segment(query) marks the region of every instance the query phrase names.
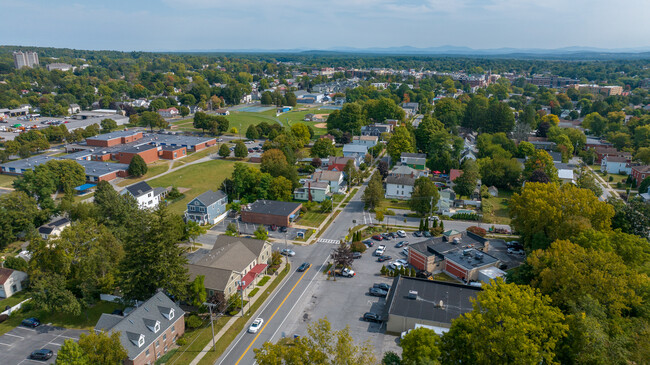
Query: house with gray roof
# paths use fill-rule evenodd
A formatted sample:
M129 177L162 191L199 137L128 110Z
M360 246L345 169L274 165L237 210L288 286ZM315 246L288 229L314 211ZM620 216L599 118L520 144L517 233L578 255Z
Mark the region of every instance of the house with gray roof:
M204 285L207 291L208 297L212 297L217 292L223 293L226 298L236 293L243 287L238 282L244 282L243 286L245 292L247 288L255 286L251 283L256 282L260 274L266 271L271 254L272 244L266 241L250 238L219 235L210 251L201 248L198 252L188 256L188 270L191 282L198 275L204 275Z
M221 190L216 191L208 190L195 198L188 203L184 216L186 221L193 221L202 225L211 224L215 224L223 220L227 214L227 195Z
M126 194L131 195L135 199L138 204L139 209L152 209L157 207L160 202L162 197L166 191L165 189L157 188L155 189L148 185L147 181L142 181L128 186L123 190L121 192L122 195Z
M63 230L71 225L71 221L65 217L58 217L43 225L38 228L39 235L45 240L59 236Z
M389 199L404 199L402 200L410 199L412 194L416 177L411 175L391 175L386 178L386 190L385 197Z
M122 345L127 352L128 358L124 360L124 364L133 365L153 364L159 358L169 351L174 345L177 339L184 334L185 330L184 316L185 312L164 293L159 292L127 315L123 316L106 313L102 314L94 329L98 332L104 332L108 334L119 333L120 341Z

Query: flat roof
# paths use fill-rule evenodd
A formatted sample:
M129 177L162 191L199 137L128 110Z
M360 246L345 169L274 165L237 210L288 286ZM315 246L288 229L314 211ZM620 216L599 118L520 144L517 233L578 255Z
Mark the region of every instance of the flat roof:
M253 203L246 206L242 206L242 211L247 211L262 214L284 216L288 216L298 209L303 204L299 203L287 202L268 200L258 200Z
M88 160L78 160L76 161L85 168L85 172L87 176L100 177L118 171L127 171L129 166L128 164L114 163L105 162Z
M121 131L117 131L104 134L102 134L92 137L87 138L86 140L95 140L106 141L118 138L133 136L137 134L139 134L144 133L141 131L127 130L123 130Z
M499 261L498 259L486 253L477 250L473 248L467 249L457 248L444 253L445 260L450 260L466 269L470 270L475 268L492 265Z
M390 316L394 315L450 324L452 320L472 310L472 305L470 299L475 297L483 289L462 284L399 276L394 279L387 300L387 307L386 312L390 321ZM415 298L409 298L409 292L416 291Z

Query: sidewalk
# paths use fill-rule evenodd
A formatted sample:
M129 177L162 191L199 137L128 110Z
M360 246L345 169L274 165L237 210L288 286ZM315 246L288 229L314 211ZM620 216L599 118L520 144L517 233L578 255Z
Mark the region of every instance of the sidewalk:
M238 319L243 318L240 311L240 315L232 316L228 321L214 337L214 342L217 343L220 338L225 334ZM253 297L249 297L246 306L249 308L255 303L269 285L273 282L274 278L272 276L272 279L267 281L267 283L263 286L254 286L259 289ZM210 351L214 351L212 339L206 345L203 349L190 363L190 365L197 365L206 354ZM281 273L285 268L285 261L283 261L281 265L276 272ZM280 286L290 275L286 275L283 279L278 285L275 290L278 290ZM254 318L256 316L251 314L250 318ZM256 311L258 312L263 309L260 308Z

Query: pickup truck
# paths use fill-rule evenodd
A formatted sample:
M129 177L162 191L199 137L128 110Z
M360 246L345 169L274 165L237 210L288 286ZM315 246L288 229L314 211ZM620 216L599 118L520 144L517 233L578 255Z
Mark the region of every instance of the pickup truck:
M346 268L342 268L344 269L335 269L334 271L334 275L337 276L349 277L350 278L356 275L356 274L353 270Z
M382 256L384 254L385 250L385 245L380 245L375 251L375 256Z

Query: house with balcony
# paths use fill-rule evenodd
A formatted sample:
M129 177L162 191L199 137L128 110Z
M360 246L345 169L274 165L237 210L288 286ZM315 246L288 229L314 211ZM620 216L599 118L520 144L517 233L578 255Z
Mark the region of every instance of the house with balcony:
M188 221L193 221L201 225L216 224L225 218L227 214L227 195L221 190L216 191L208 190L190 201L187 205L187 209L184 214L185 220Z

